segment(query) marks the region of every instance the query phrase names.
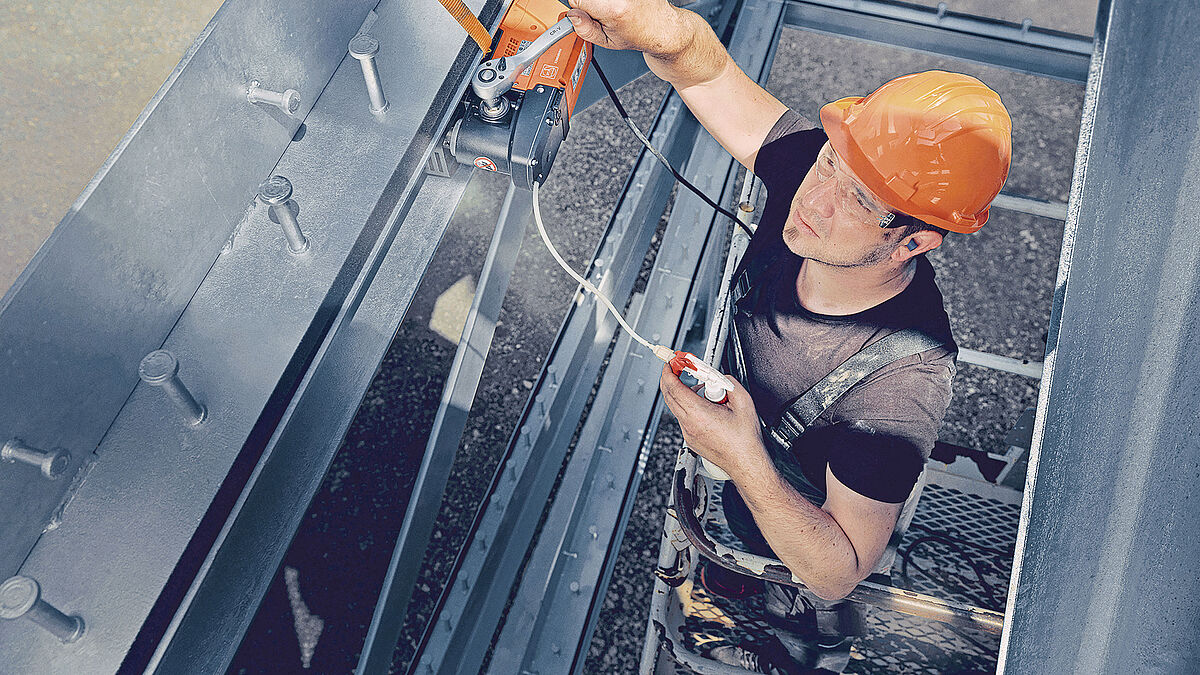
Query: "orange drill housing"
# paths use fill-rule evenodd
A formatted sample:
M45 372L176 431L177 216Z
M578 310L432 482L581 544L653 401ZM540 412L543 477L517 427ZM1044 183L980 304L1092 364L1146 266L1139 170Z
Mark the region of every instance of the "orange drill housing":
M567 116L571 116L589 63L591 45L572 33L555 44L513 81L513 89L527 91L539 85L543 85L563 90ZM567 7L556 0L515 0L500 25L500 37L495 50L489 58L509 57L517 54L523 45L533 41L552 25L564 17Z

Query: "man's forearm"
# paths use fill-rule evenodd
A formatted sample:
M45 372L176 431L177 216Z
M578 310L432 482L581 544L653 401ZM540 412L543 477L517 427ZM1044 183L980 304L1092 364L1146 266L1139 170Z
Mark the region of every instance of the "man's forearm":
M839 599L849 593L865 575L861 573L860 561L849 538L829 513L811 503L789 485L773 466L767 465L735 478L734 482L768 543L788 568L813 592L827 600Z
M648 66L655 74L679 90L709 82L719 77L732 63L732 59L706 21L694 12L669 5L663 16L663 34L670 36L654 47L643 52Z
M673 85L687 106L714 138L745 166L752 167L761 144L786 107L742 72L703 18L693 12L673 6L663 0L572 0L574 8L567 13L580 36L600 46L616 49L636 49L643 52L647 65L657 76Z

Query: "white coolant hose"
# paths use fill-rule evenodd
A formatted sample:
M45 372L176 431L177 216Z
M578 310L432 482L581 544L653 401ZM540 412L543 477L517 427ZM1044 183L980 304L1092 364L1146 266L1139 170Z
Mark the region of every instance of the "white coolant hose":
M655 345L644 339L630 326L608 298L601 293L599 289L576 272L564 261L548 237L540 212L539 193L539 183L533 182L533 214L540 235L545 245L559 265L588 291L594 295L612 314L624 330L630 334L634 339L652 351L656 357L665 362L669 362L675 355L674 350L662 345Z

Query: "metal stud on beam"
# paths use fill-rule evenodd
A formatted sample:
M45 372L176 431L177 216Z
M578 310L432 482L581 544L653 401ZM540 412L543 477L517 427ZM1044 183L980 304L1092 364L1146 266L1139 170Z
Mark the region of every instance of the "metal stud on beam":
M26 618L54 635L64 643L76 642L83 635L85 628L84 620L78 616L66 615L42 599L40 585L34 579L24 576L12 576L0 585L0 619L13 620Z
M0 448L0 459L12 463L21 463L38 467L45 478L52 480L60 478L70 464L71 456L69 452L60 448L45 451L26 445L20 438L12 438Z

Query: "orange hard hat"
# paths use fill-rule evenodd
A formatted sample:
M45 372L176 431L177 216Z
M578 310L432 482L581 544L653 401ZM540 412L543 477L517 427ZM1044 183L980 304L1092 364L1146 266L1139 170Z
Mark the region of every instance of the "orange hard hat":
M974 77L941 71L929 71L894 78L866 97L846 98L827 104L820 110L820 119L835 151L863 183L892 209L952 232L973 233L982 227L988 218L988 207L1006 182L1011 156L1011 119L998 94Z

